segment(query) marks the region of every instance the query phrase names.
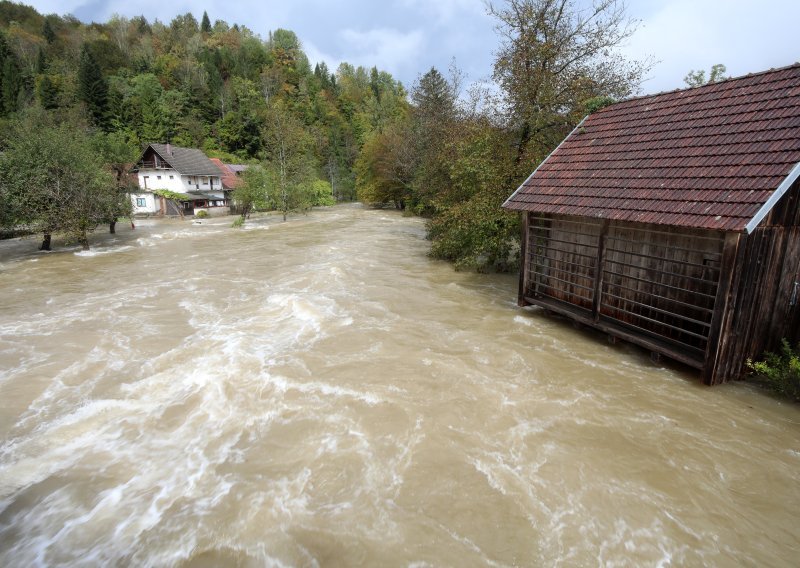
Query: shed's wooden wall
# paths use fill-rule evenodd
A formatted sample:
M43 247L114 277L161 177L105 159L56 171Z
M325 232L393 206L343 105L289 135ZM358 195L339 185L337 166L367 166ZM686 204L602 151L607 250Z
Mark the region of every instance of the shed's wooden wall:
M617 325L630 333L669 345L664 354L678 354L696 366L702 366L711 329L720 271L724 234L719 232L551 215L531 214L527 220L526 259L521 301L557 307L557 303L565 303L584 320L613 334Z
M759 359L765 350L779 350L781 338L786 338L795 345L800 338L800 202L798 192L800 184L796 183L778 203L760 226L751 235L735 235L730 245L733 260L728 289L723 299L723 312L720 317L718 348L709 354L709 361L704 372L704 380L712 385L740 377L745 372L746 359Z

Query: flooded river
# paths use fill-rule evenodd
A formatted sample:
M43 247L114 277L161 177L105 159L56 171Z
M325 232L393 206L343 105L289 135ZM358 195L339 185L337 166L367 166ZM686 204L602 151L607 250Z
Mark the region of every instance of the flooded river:
M144 221L133 230L121 223L117 235L95 234L89 253L57 246L55 253L36 253L36 240L0 241L0 566L223 566L796 566L800 553L800 409L738 383L708 390L689 370L651 363L648 354L515 304L517 278L454 272L449 265L427 259L423 222L388 212L342 206L281 222L276 216L252 220L244 230L230 229L231 218L203 221Z

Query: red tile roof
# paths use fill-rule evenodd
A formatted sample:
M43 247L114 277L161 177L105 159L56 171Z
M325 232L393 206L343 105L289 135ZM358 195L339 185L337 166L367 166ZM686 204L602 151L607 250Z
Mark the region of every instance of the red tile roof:
M242 184L242 179L236 175L234 171L226 164L217 158L209 158L217 167L221 173L221 178L224 189L234 189Z
M790 66L704 86L627 100L610 106L587 117L534 172L504 204L507 209L744 232L749 222L760 219L771 204L766 203L778 189L784 191L800 169L793 170L800 161L800 63Z

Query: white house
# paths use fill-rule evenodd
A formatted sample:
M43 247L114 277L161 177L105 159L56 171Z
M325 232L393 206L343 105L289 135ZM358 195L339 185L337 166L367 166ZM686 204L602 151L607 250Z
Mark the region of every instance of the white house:
M192 214L199 209L209 210L228 207L228 199L222 183L220 169L199 149L182 148L168 144L150 144L143 152L134 169L138 177L139 191L131 194L134 214ZM159 190L166 190L180 196L180 198L170 200L156 194Z

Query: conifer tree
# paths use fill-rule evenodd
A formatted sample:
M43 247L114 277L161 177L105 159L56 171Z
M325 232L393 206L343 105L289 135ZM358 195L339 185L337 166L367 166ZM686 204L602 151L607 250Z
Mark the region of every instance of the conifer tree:
M15 112L18 108L18 99L22 83L22 78L20 70L15 58L12 54L5 58L2 67L2 78L0 78L0 97L2 101L3 114L6 115Z
M43 108L49 110L57 108L59 105L59 89L52 81L48 75L44 75L38 85L38 94L40 103Z
M47 42L48 44L52 44L56 40L56 35L52 28L50 23L48 19L45 19L43 25L42 34Z
M47 62L45 54L43 49L39 48L37 55L36 68L36 73L44 73L47 66Z
M104 129L107 122L108 100L108 87L99 66L86 45L82 49L79 61L78 82L78 90L79 98L86 104L87 110L94 124Z
M211 33L212 29L209 17L206 11L204 11L203 16L201 22L201 33Z

